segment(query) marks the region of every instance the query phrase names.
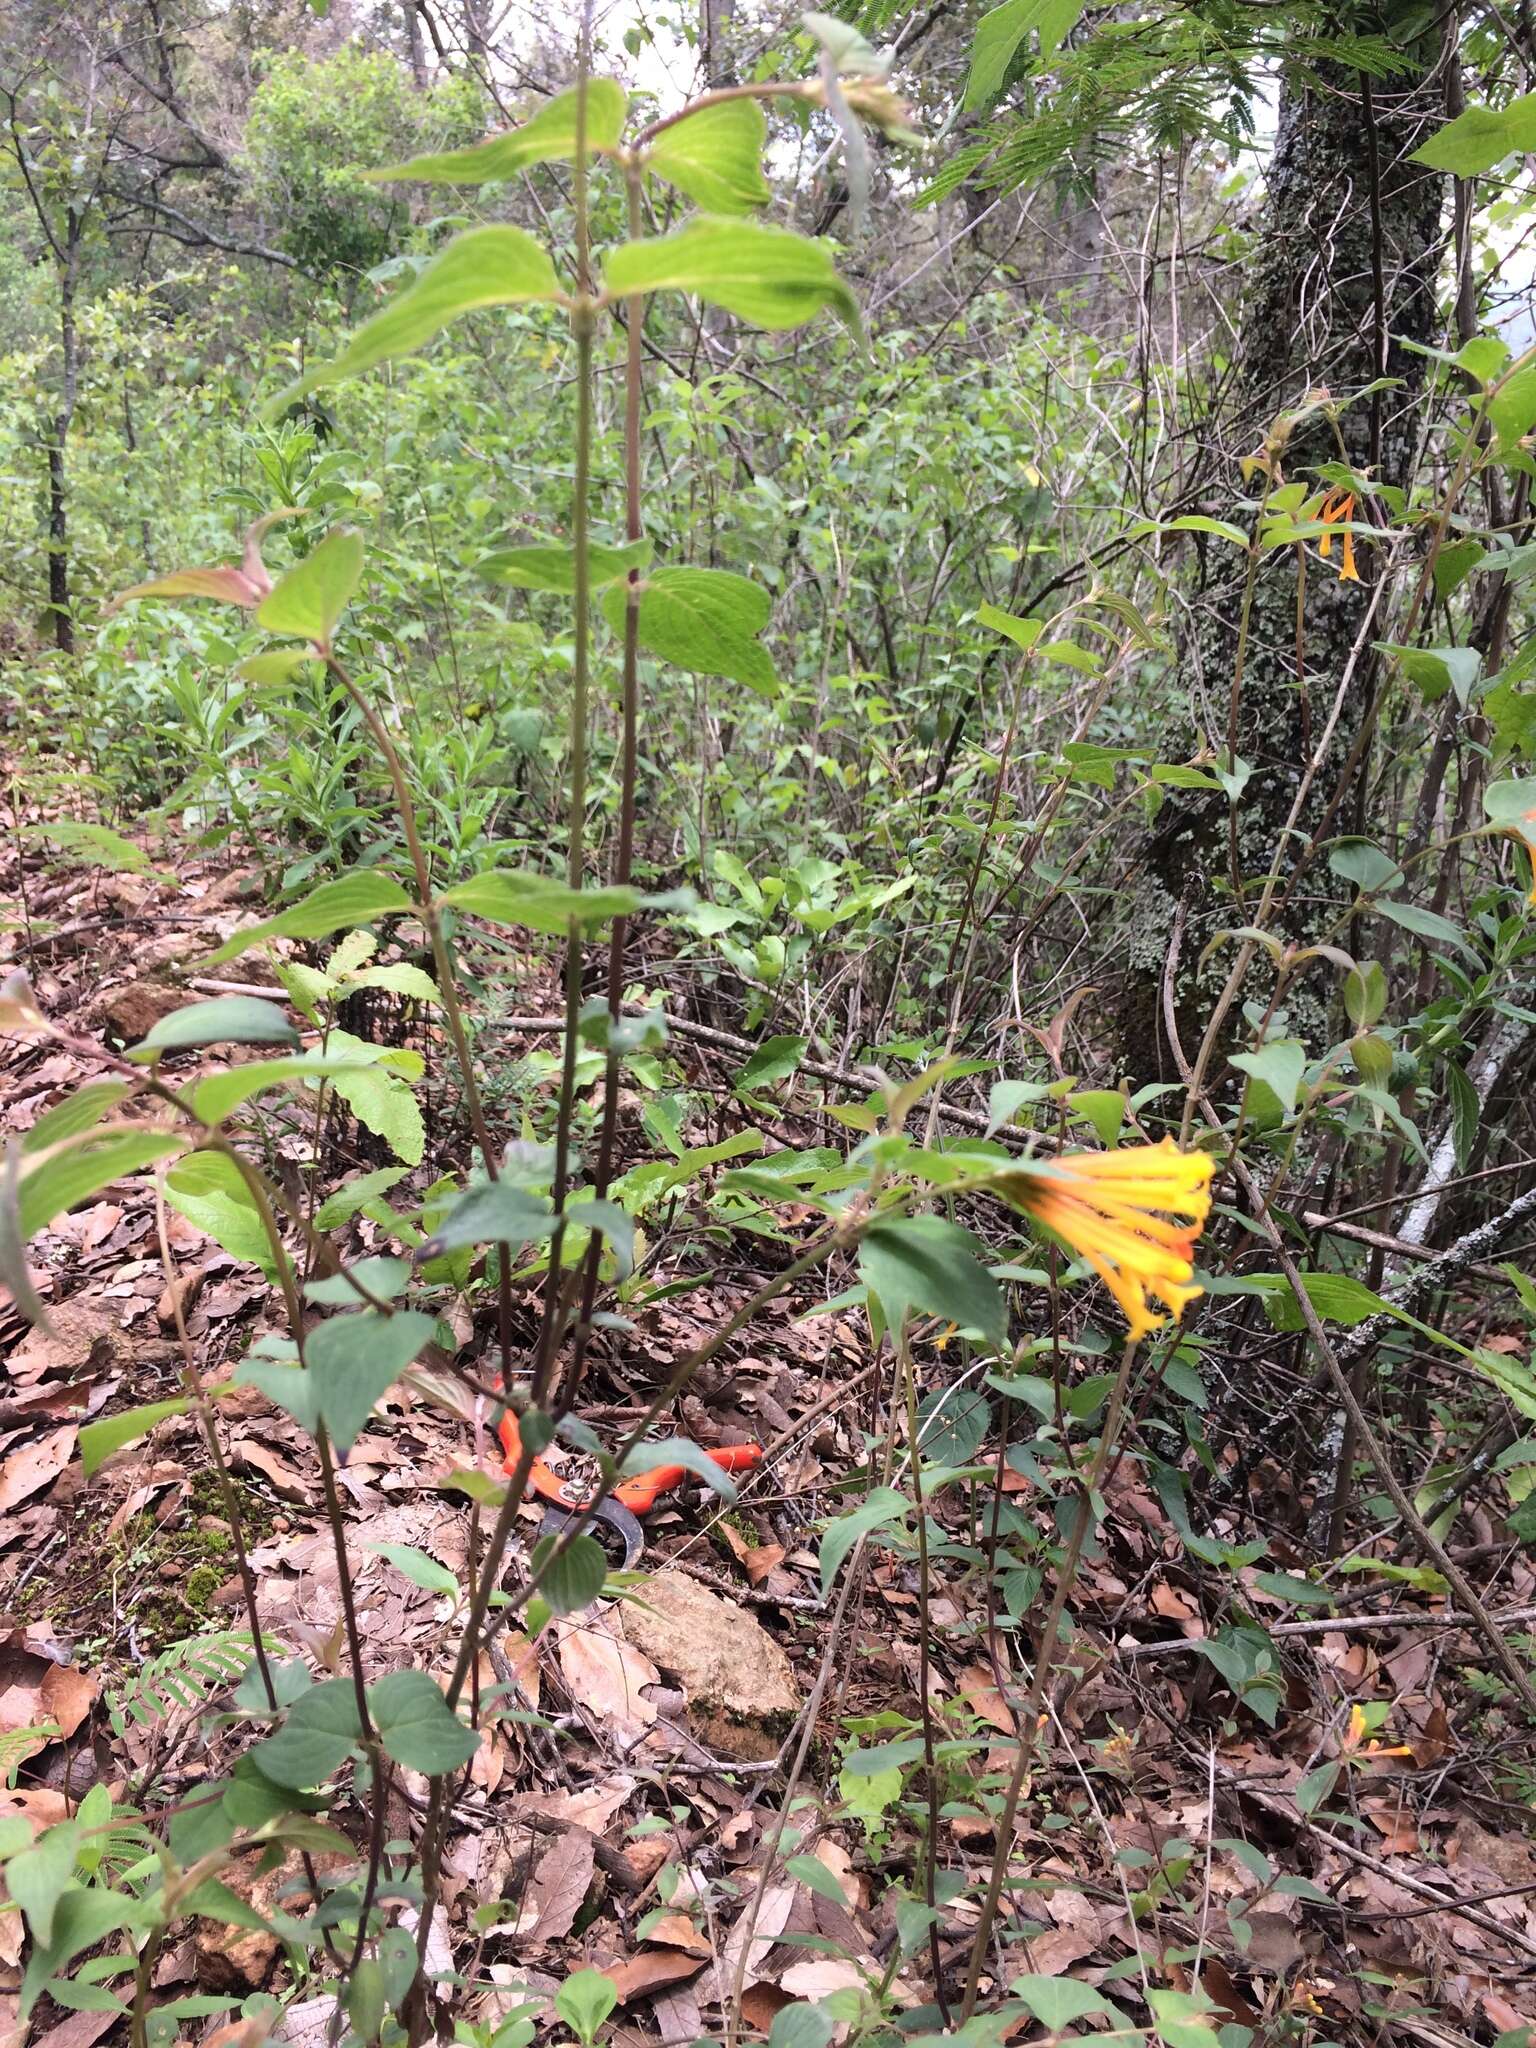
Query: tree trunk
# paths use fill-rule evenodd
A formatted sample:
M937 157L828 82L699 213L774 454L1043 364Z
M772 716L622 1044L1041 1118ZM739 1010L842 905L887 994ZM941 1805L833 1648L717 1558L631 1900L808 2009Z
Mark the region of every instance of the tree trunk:
M1445 178L1408 160L1444 113L1427 54L1421 71L1382 82L1325 64L1295 75L1283 91L1261 240L1249 268L1231 405L1221 423L1220 490L1239 489L1236 460L1259 449L1281 415L1296 411L1322 388L1342 400L1384 375L1401 383L1332 415L1315 405L1288 435L1280 458L1286 478L1311 481L1316 464L1340 460L1389 484L1409 481L1425 361L1402 344L1433 338ZM1299 566L1295 548L1263 557L1250 594L1246 555L1215 540L1203 551L1212 571L1179 652L1195 726L1193 737L1225 761L1234 677L1240 668L1235 751L1253 770L1233 820L1224 797L1170 797L1143 848L1143 873L1129 933L1119 1036L1134 1079L1174 1072L1161 1018L1161 981L1179 903L1187 905L1186 970L1214 930L1248 923L1363 625L1374 567L1369 547L1360 547L1361 584L1339 579L1340 556ZM1318 831L1371 831L1358 801L1366 782L1352 756L1371 702L1373 677L1368 646L1361 655L1324 763L1303 804L1286 862ZM1204 1025L1211 976L1224 977L1230 959L1217 958L1199 989L1187 971L1178 995L1185 1052L1191 1056ZM1309 875L1305 909L1282 922L1281 937L1316 936L1327 919L1325 866ZM1308 1041L1326 1025L1327 997L1314 982L1287 999L1291 1028Z
M58 267L60 295L61 383L60 402L52 422L47 451L48 487L48 562L49 608L53 621L55 644L60 652L71 655L76 648L71 607L67 488L67 440L78 396L79 348L75 303L80 224L72 210L68 217L66 238Z

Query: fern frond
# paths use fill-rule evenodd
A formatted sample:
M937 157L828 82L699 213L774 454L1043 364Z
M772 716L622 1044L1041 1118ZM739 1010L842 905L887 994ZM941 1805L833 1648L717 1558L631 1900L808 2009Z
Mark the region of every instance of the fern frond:
M113 1731L121 1738L130 1721L149 1727L175 1710L204 1706L208 1695L238 1678L248 1666L255 1649L250 1631L217 1631L186 1638L150 1659L125 1686L107 1694L108 1715ZM283 1646L264 1637L264 1647L277 1652Z

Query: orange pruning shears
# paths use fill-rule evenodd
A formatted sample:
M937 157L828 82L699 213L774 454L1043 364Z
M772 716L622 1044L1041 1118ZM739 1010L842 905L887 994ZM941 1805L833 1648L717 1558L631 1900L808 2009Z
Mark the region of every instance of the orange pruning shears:
M663 1464L622 1480L610 1495L594 1502L584 1480L562 1480L541 1456L533 1457L527 1484L548 1504L541 1534L556 1534L574 1520L602 1521L617 1532L624 1544L623 1569L631 1568L643 1552L644 1534L638 1518L650 1512L660 1497L686 1480L690 1469L680 1464ZM738 1444L707 1450L705 1455L725 1473L754 1469L762 1461L763 1449L757 1444ZM521 1460L523 1449L517 1414L509 1406L503 1413L498 1432L504 1452L504 1470L511 1474Z

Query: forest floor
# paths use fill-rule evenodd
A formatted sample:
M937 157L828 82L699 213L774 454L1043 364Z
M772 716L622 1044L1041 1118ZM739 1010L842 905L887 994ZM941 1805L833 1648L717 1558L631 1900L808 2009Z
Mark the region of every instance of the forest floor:
M764 2031L788 2002L856 1990L912 2028L935 2027L933 1961L957 1992L996 1838L978 1791L1012 1765L1018 1671L1030 1644L987 1612L983 1573L938 1556L929 1586L930 1694L946 1742L938 1803L938 1939L911 1939L901 1913L923 1894L919 1784L844 1770L853 1747L913 1738L921 1673L918 1576L911 1552L873 1547L836 1631L817 1569L820 1526L860 1497L888 1389L859 1308L809 1315L842 1281L813 1274L732 1339L679 1407L678 1434L770 1447L731 1511L690 1485L649 1518L641 1600L612 1601L548 1625L535 1643L511 1629L483 1684L510 1676L533 1719L488 1730L459 1790L445 1896L428 1955L475 1983L464 2017L484 2023L532 1998L541 2010L572 1968L604 1968L619 1987L613 2040L693 2042L738 1998L748 2027ZM1216 2017L1282 2040L1488 2041L1536 2021L1536 1758L1473 1636L1438 1618L1446 1603L1426 1582L1370 1574L1315 1620L1249 1583L1248 1609L1270 1632L1280 1665L1267 1717L1236 1701L1209 1644L1226 1601L1128 1459L1109 1488L1110 1522L1071 1603L1076 1629L1050 1697L1019 1822L990 2006L1020 1977L1048 2030L1114 2027L1152 1985L1205 1993ZM224 1768L252 1733L228 1705L217 1640L244 1625L227 1524L194 1420L173 1416L85 1482L76 1452L82 1422L181 1391L180 1318L204 1382L222 1381L277 1312L268 1282L175 1212L164 1212L165 1266L153 1189L136 1180L59 1219L31 1252L52 1334L0 1309L0 1805L48 1825L100 1778L123 1800L180 1792ZM25 954L40 1005L73 1042L0 1041L0 1134L18 1134L93 1074L92 1046L125 1046L198 989L198 961L252 916L252 874L190 860L177 875L52 873L28 856L26 921L0 936L0 971ZM493 1318L483 1302L448 1315L459 1350L411 1372L382 1403L339 1474L369 1678L408 1663L445 1675L463 1613L456 1594L384 1548L404 1545L462 1578L478 1513L447 1475L500 1465L490 1407L452 1368L495 1378ZM269 1637L333 1670L343 1658L338 1566L311 1448L295 1422L248 1388L221 1404ZM635 1419L675 1359L715 1329L788 1255L782 1242L742 1235L691 1285L630 1310L636 1330L594 1349L582 1412L605 1432ZM276 1993L291 2002L282 2037L319 2048L333 2006L274 1936L201 1923L156 1969L164 1995ZM1536 1571L1517 1545L1465 1521L1456 1533L1487 1601L1506 1616L1536 1610ZM548 969L512 957L486 1014L555 1009ZM381 1162L366 1134L345 1121L329 1132L320 1194ZM44 2005L33 2026L42 2048L90 2048L116 2021ZM428 1157L395 1198L465 1163L462 1137L429 1115ZM952 1486L935 1512L962 1537L985 1520L988 1487ZM426 1783L402 1772L390 1818L397 1837L413 1836ZM932 1333L918 1353L929 1389L955 1380L964 1363ZM19 1980L20 1916L0 1912L0 1997ZM1270 1516L1286 1513L1286 1474L1270 1460L1251 1475ZM308 1169L298 1118L271 1141L275 1170ZM385 1248L378 1224L349 1224L357 1256ZM781 1113L796 1143L820 1138L792 1100ZM1027 1508L1031 1483L1009 1470L1006 1487ZM506 1902L489 1929L475 1917L486 1900ZM280 1878L250 1880L258 1909Z

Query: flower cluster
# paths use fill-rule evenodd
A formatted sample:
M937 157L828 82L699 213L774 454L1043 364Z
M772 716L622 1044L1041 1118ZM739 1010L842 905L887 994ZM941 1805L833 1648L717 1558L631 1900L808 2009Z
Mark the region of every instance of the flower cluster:
M1162 1326L1166 1318L1152 1307L1153 1298L1177 1319L1189 1301L1204 1291L1193 1283L1193 1250L1209 1211L1213 1160L1205 1154L1181 1152L1170 1137L1158 1144L1134 1146L1107 1153L1067 1153L1027 1174L1008 1174L998 1183L1006 1197L1089 1264L1103 1281L1126 1316L1130 1339L1137 1340Z

